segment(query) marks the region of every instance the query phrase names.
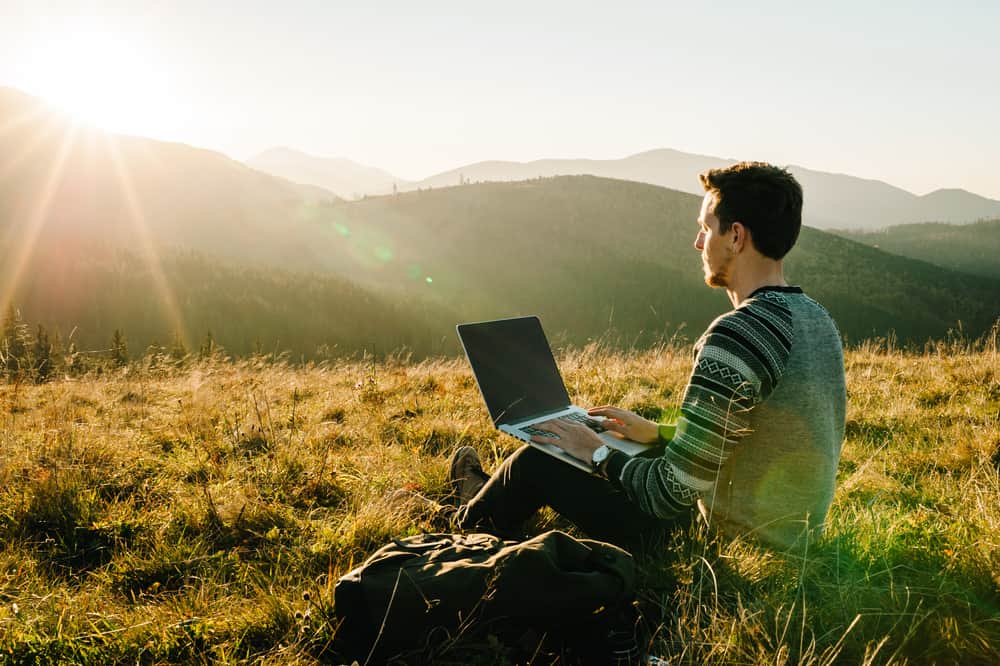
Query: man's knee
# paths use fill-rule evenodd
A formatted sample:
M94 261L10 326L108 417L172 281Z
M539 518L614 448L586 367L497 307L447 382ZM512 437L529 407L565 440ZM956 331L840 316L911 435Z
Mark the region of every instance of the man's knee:
M532 446L525 444L505 460L502 466L505 479L531 482L536 480L549 478L552 474L561 472L560 467L566 464Z

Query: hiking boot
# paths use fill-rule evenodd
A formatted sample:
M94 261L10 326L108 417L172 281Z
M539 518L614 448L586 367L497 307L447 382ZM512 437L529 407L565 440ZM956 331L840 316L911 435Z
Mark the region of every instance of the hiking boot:
M489 479L488 475L483 471L478 454L472 446L462 446L457 449L451 459L450 477L454 496L456 501L459 506L466 504L476 495Z

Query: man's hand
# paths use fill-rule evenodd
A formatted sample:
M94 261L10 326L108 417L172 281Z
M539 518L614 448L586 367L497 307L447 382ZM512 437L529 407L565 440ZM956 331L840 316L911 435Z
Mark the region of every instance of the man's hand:
M656 443L658 439L658 424L630 411L616 407L607 406L588 409L588 414L592 416L605 416L605 420L601 422L601 426L610 431L621 435L627 439L644 444Z
M531 436L532 442L549 444L557 446L572 456L591 465L594 450L605 444L600 437L591 429L577 422L561 419L554 419L540 424L533 424L533 428L556 434L558 438L536 435Z

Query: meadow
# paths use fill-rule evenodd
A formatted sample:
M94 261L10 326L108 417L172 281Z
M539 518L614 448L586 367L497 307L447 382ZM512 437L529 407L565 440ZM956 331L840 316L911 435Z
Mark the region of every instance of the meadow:
M123 367L40 383L0 383L0 663L337 663L333 583L392 537L441 529L434 516L390 504L390 492L403 487L445 500L449 454L458 445L474 445L490 470L516 445L492 429L465 359L358 358L303 365L272 357L185 359L152 355ZM847 350L848 421L837 491L824 537L801 558L768 551L749 541L720 539L698 527L640 560L641 600L650 628L649 653L670 664L1000 664L1000 357L994 337L973 342L954 340L906 351L883 339ZM691 347L667 342L649 350L620 352L601 344L560 350L558 359L570 392L579 404L617 404L653 417L677 405L691 362ZM514 663L522 658L495 642L471 637L405 656L408 663ZM549 512L541 514L534 529L570 528ZM562 663L558 654L538 650L534 663Z

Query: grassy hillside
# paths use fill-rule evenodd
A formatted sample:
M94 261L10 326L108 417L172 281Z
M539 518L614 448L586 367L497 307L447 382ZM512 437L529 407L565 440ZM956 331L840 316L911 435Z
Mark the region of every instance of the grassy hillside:
M1000 219L982 221L967 225L957 225L934 223L900 225L879 231L868 232L834 231L837 235L905 257L922 260L945 268L1000 280Z
M448 455L460 443L475 446L491 469L514 445L493 431L464 360L435 360L417 364L341 362L296 368L254 360L231 365L212 362L180 367L148 367L37 386L0 384L0 661L4 663L340 663L329 647L337 626L331 584L373 550L393 537L441 528L431 516L389 504L386 493L405 486L445 500ZM998 506L1000 450L1000 362L995 337L986 346L942 345L923 356L871 344L846 354L849 395L847 436L826 535L804 560L786 557L745 542L720 541L700 531L640 560L640 594L652 632L649 651L671 663L883 664L934 663L992 664L1000 661L1000 510ZM559 350L561 368L575 398L586 405L610 402L651 413L675 405L690 365L690 348L672 347L625 354L593 346ZM475 635L408 658L411 663L524 663L530 654ZM535 529L567 526L545 513ZM552 663L556 657L542 648L535 663Z

